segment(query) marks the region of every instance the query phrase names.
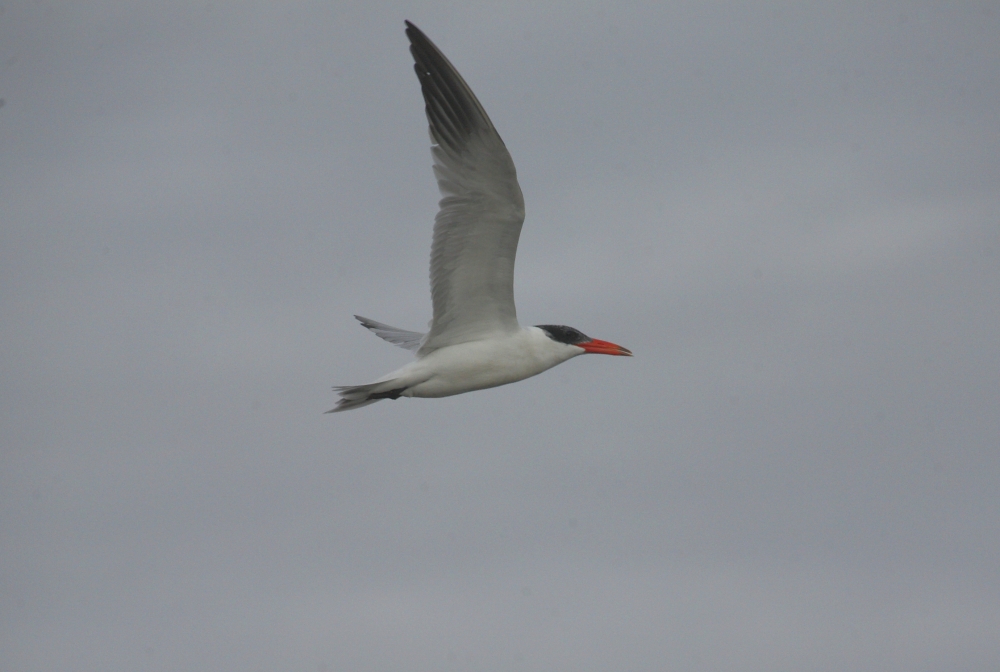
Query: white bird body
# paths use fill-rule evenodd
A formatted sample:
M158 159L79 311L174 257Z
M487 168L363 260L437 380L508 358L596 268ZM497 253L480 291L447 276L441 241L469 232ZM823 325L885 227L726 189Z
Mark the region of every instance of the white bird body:
M503 334L484 339L459 344L436 350L383 377L379 382L391 382L391 388L406 386L399 396L432 398L449 396L516 382L538 374L585 352L582 348L554 341L539 327L526 327L512 334Z
M454 67L420 30L407 21L407 30L429 122L435 173L442 196L435 225L431 254L431 290L434 312L428 334L404 330L356 316L366 328L388 341L417 353L417 360L369 384L335 388L342 396L333 412L357 408L385 399L404 397L444 397L506 384L532 377L575 356L587 353L631 356L629 350L609 342L592 339L573 328L556 325L522 327L517 321L513 293L513 273L517 244L524 217L524 205L512 158L481 104Z

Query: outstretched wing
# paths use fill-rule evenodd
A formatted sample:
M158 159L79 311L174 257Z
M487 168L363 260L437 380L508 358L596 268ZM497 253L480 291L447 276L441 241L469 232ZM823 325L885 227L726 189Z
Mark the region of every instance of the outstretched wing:
M401 329L357 315L353 316L365 327L381 338L393 344L408 350L417 351L420 347L426 334Z
M465 81L437 47L414 25L406 21L406 31L425 102L430 129L434 170L442 197L434 228L430 273L433 313L431 328L418 354L423 355L439 348L519 329L513 295L513 277L516 249L524 215L524 205L512 159L487 114Z

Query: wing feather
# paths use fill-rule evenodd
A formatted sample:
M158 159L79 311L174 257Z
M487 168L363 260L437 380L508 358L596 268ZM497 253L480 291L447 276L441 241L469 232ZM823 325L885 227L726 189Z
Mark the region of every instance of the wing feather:
M435 173L442 196L432 243L430 277L434 314L429 333L418 354L423 355L439 348L518 329L513 293L513 274L517 244L524 217L524 203L511 156L479 101L454 67L440 51L416 26L406 21L415 68L425 102L430 131Z
M417 351L420 347L426 334L401 329L360 316L355 315L355 318L365 327L381 338L393 344L408 350Z

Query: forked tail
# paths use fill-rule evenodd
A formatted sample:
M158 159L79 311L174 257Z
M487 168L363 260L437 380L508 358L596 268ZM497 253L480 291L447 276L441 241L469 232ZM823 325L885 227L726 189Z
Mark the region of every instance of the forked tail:
M398 399L407 388L403 386L399 386L396 380L390 380L356 386L341 386L332 388L341 395L336 407L326 413L331 413L355 409L372 404L383 399Z

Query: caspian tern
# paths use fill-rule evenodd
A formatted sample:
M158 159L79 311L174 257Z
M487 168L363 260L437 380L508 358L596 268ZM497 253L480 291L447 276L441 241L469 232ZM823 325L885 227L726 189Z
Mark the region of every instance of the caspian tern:
M524 217L524 203L511 157L481 104L453 65L418 28L407 20L406 31L425 103L432 143L433 167L443 199L435 221L430 270L433 316L428 334L403 330L355 315L362 325L389 342L416 352L417 360L366 385L335 387L341 398L331 413L357 408L382 400L403 397L443 397L507 384L530 377L584 353L631 356L631 351L614 343L590 338L572 327L556 325L519 326L513 296L513 274L516 249Z

